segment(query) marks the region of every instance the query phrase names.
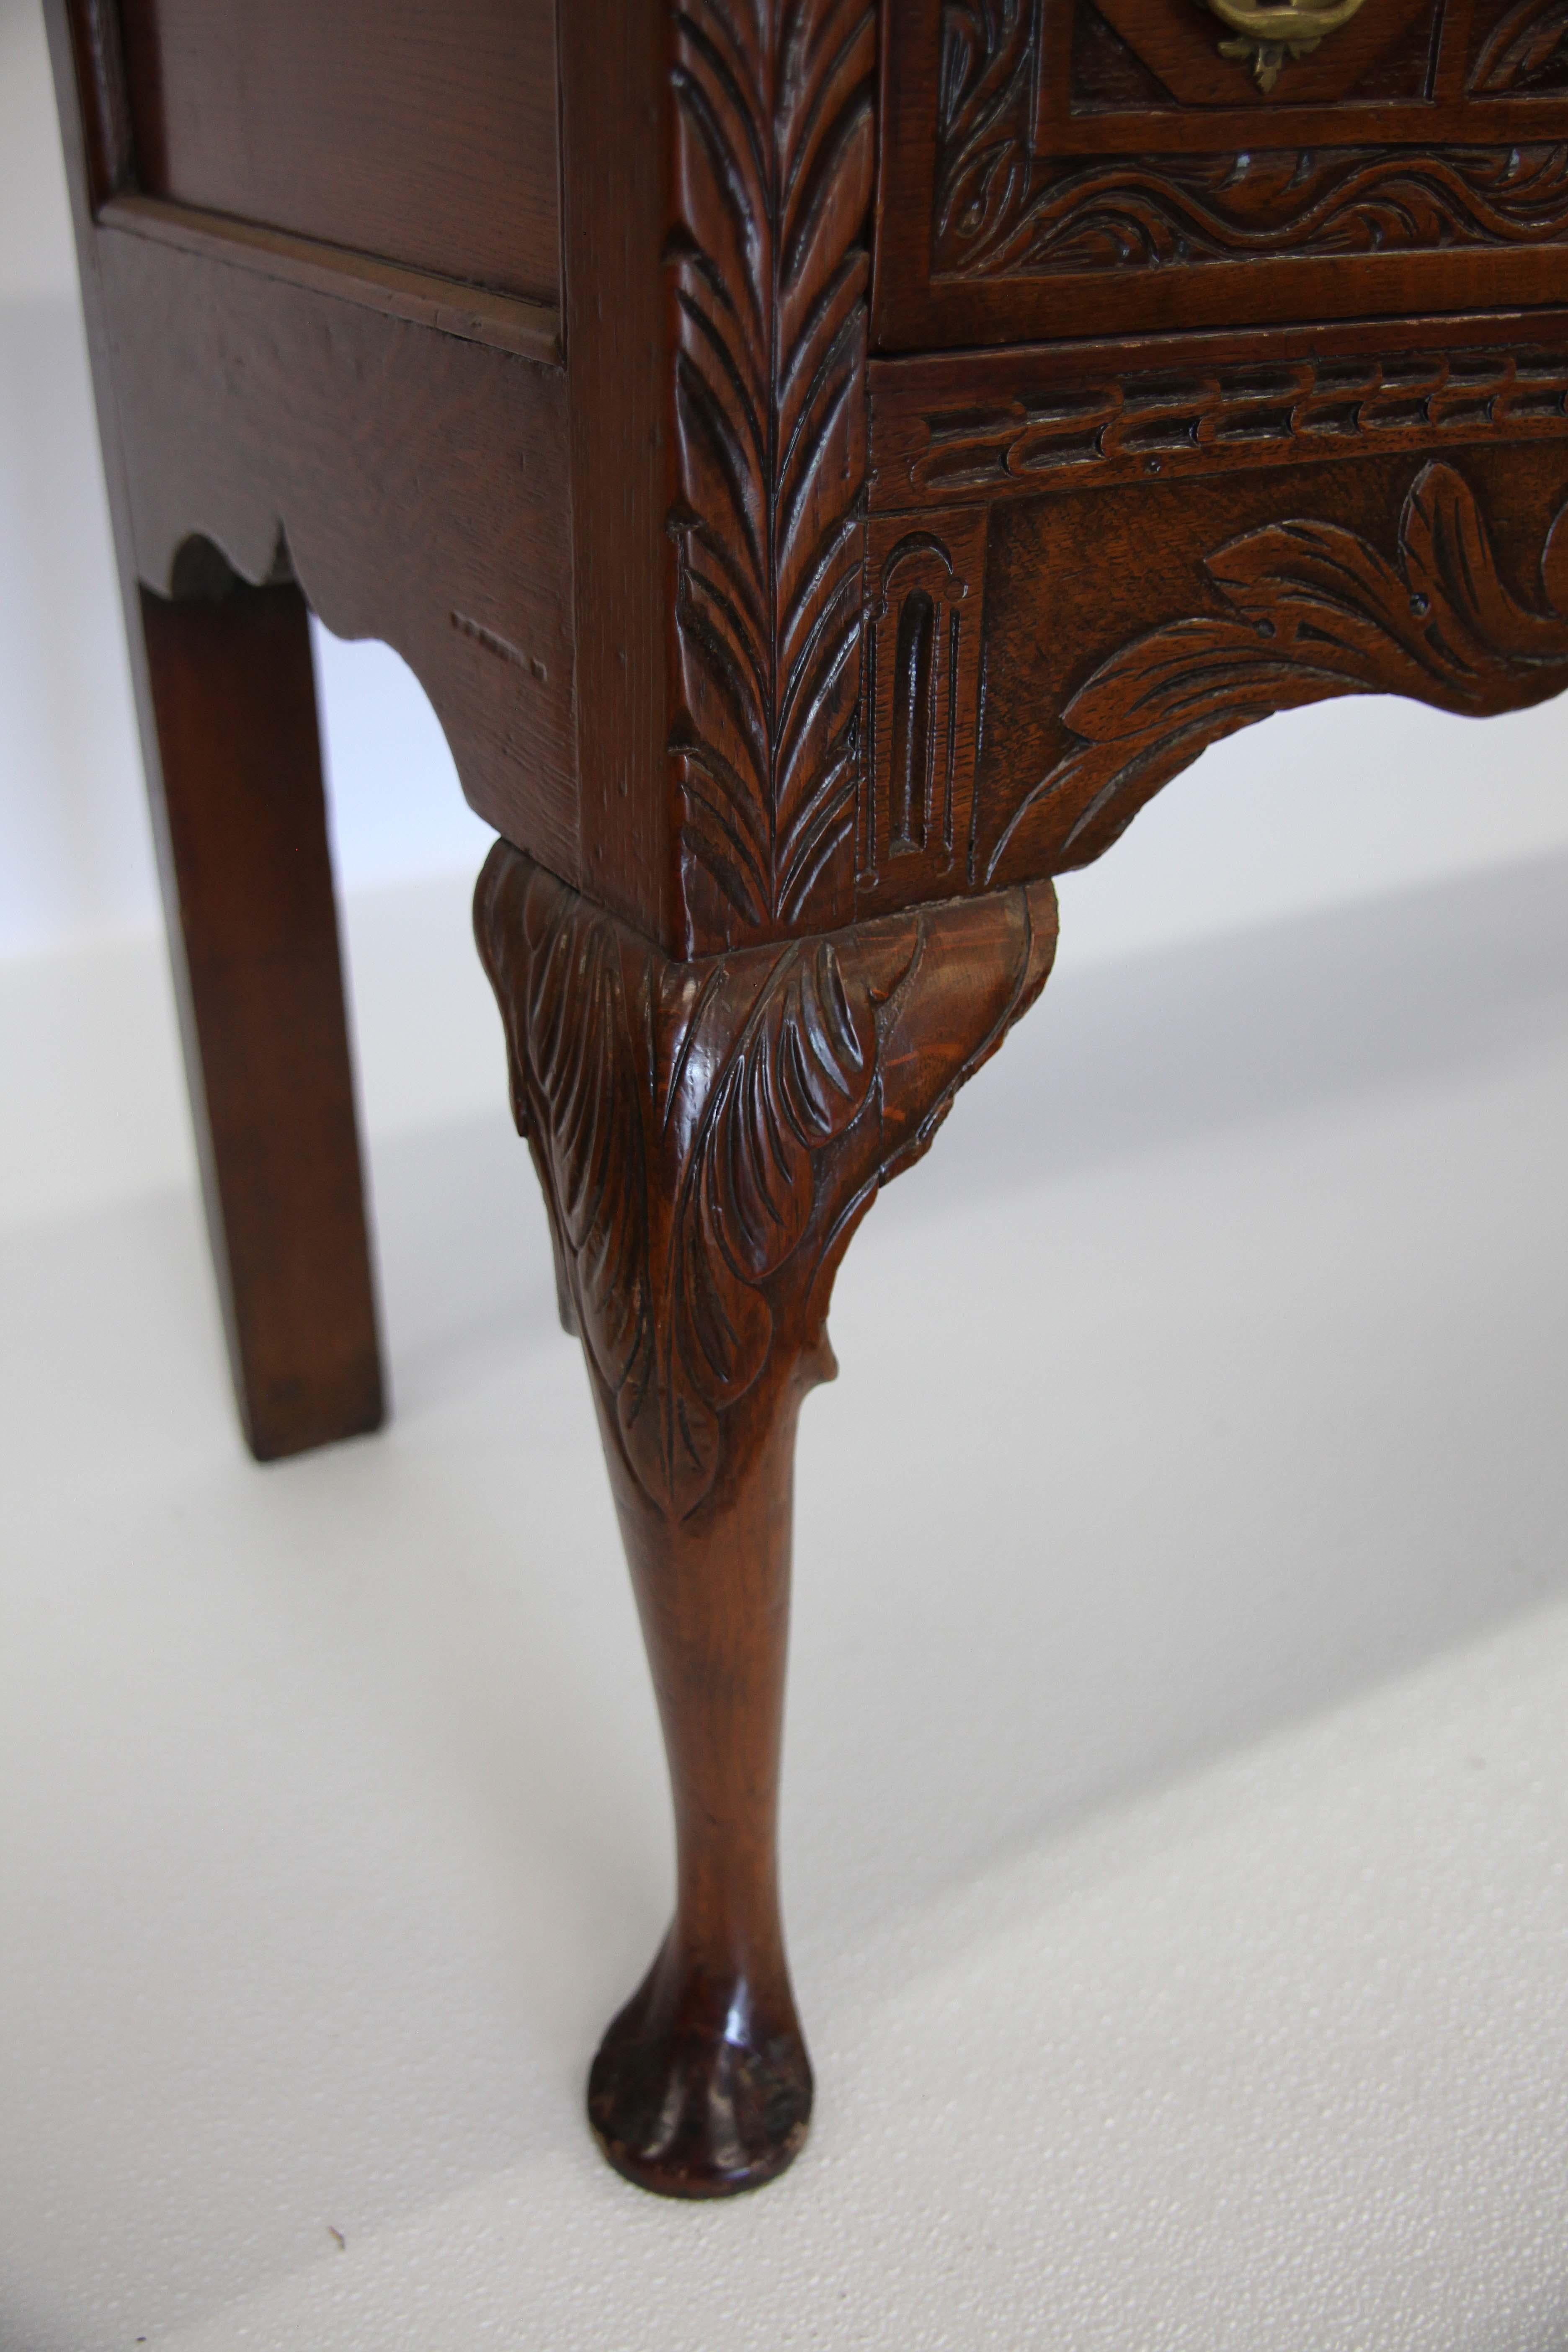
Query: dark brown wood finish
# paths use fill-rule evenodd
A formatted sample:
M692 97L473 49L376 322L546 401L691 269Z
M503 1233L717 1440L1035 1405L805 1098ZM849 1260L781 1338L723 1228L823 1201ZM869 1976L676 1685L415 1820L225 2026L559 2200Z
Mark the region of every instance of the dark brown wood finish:
M957 1087L1040 989L1055 940L1049 874L1090 859L1209 740L1326 694L1394 691L1479 717L1559 691L1568 668L1568 0L1380 0L1262 91L1198 0L468 0L312 11L300 0L128 0L129 75L116 0L47 0L100 416L218 1245L246 1392L294 1443L374 1417L374 1341L299 587L330 626L396 645L431 695L472 803L505 835L480 877L476 928L505 1024L515 1106L545 1187L565 1318L581 1334L664 1722L679 1836L675 1924L594 2064L589 2115L613 2163L669 2194L715 2196L769 2179L801 2145L812 2084L784 1953L775 1851L795 1412L833 1364L824 1328L834 1268L878 1184L922 1150Z
M81 268L82 295L185 1066L213 1255L241 1423L252 1450L264 1458L371 1430L382 1420L384 1397L304 605L291 584L244 590L210 547L194 546L185 571L199 597L177 605L148 593L136 576L127 465L91 206L125 184L130 167L129 121L116 68L117 21L104 0L74 12L52 0L46 12Z
M560 284L553 0L121 0L131 115L141 184L148 193L507 292L553 299Z
M1222 379L1191 379L1184 398L1164 380L1145 393L1155 465L1096 446L1127 415L1086 387L1088 428L1048 494L1025 497L1004 469L992 474L992 497L872 517L870 547L882 591L867 703L858 907L867 913L917 902L936 888L974 888L1083 865L1103 853L1148 798L1216 739L1270 713L1345 693L1392 692L1476 717L1535 703L1568 686L1568 574L1564 571L1568 445L1556 423L1565 387L1555 358L1527 353L1499 380L1495 357L1476 366L1501 408L1539 363L1550 415L1497 426L1489 441L1461 427L1440 460L1399 451L1445 443L1443 418L1390 424L1391 451L1333 462L1332 447L1365 446L1330 395L1324 420L1329 443L1310 467L1225 463L1196 438L1225 415ZM1295 389L1289 366L1240 425L1279 456ZM1424 363L1415 415L1455 388L1439 358ZM907 621L935 597L936 625L928 655ZM912 799L934 817L912 839L898 816ZM984 436L972 408L962 429Z
M383 1418L383 1387L320 757L307 607L293 585L250 589L232 582L210 548L202 565L185 564L205 593L174 603L143 591L140 601L158 758L149 775L205 1204L236 1393L248 1446L263 1461L376 1428Z
M313 292L552 365L561 360L560 313L554 305L502 294L337 247L133 192L111 194L98 209L99 226L142 237L148 242Z
M669 140L668 110L660 101L669 25L662 7L628 7L613 23L603 7L567 5L560 20L563 158L564 289L568 346L577 782L583 886L647 934L670 946L681 931L665 772L670 688L667 628L675 554L668 532L668 320L664 259ZM568 880L575 869L547 859Z
M1470 451L1458 462L1381 460L1289 476L1248 476L1238 491L1214 481L1020 506L994 518L991 541L994 681L978 790L976 881L983 887L1016 874L1066 870L1101 855L1148 798L1215 740L1270 713L1350 692L1397 693L1475 718L1539 701L1568 686L1568 449ZM1093 546L1126 544L1133 532L1157 571L1157 594L1129 593L1108 582L1086 625L1070 615L1059 592L1041 611L1041 569L1066 583Z
M855 743L864 551L865 398L876 46L872 0L805 0L753 8L744 0L696 0L677 17L673 59L672 418L677 499L669 520L679 551L674 615L675 706L669 743L679 793L687 952L846 920L853 908Z
M878 1187L925 1152L955 1093L1044 987L1056 941L1055 900L1048 883L937 908L813 940L679 965L510 848L498 844L478 886L475 929L505 1023L518 1126L530 1140L548 1205L572 1323L581 1332L663 1720L675 1803L679 1857L677 1917L647 1981L609 2031L590 2082L590 2116L611 2162L642 2185L682 2197L723 2194L773 2177L805 2138L813 2085L784 1961L775 1856L795 1418L804 1394L835 1370L825 1325L834 1272Z
M528 362L557 349L558 317L548 308L169 204L142 193L111 0L49 0L58 73L75 71L87 104L68 110L67 136L80 159L75 192L88 321L117 530L131 573L164 591L183 541L202 534L253 584L271 576L280 541L313 608L336 633L392 643L421 679L451 743L465 792L481 815L572 878L578 877L570 468L565 379L559 365Z
M1015 498L1119 482L1152 482L1386 453L1558 438L1568 434L1568 310L1410 320L1393 336L1385 325L1130 339L873 362L869 371L872 509L890 514Z
M1144 330L1381 316L1560 300L1568 283L1568 100L1560 93L1521 98L1466 89L1466 8L1439 11L1425 86L1402 103L1384 98L1328 102L1314 94L1345 54L1338 36L1266 98L1235 65L1233 105L1181 104L1157 78L1121 110L1073 105L1072 30L1091 0L890 0L894 36L884 41L884 117L874 332L882 348L909 350ZM1205 58L1223 30L1191 0L1120 0L1117 17L1162 58L1171 39Z
M566 391L561 371L311 289L108 226L96 232L95 253L128 481L128 530L137 574L166 589L182 541L195 531L212 539L245 579L267 579L281 540L311 605L338 635L390 642L417 675L445 729L467 795L480 815L571 877L577 874Z

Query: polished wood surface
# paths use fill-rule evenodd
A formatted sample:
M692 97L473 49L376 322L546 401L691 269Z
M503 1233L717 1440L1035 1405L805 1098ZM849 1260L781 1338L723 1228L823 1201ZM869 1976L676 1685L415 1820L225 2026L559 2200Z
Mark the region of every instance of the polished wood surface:
M1364 9L1366 21L1259 93L1243 66L1213 58L1222 29L1191 0L1122 0L1114 26L1091 0L899 0L887 10L875 333L883 349L915 350L1241 323L1323 321L1538 302L1561 278L1568 243L1568 93L1547 74L1528 93L1487 62L1493 16L1454 0L1434 11L1405 90L1332 94L1339 59L1398 11ZM1128 102L1108 110L1083 87L1084 34L1091 26L1135 68L1119 84ZM1184 101L1173 87L1172 46L1204 66L1205 95ZM1234 102L1216 107L1227 74Z
M567 1318L582 1337L664 1726L679 1837L677 1916L646 1983L611 2027L590 2080L590 2118L612 2163L644 2186L688 2197L752 2187L784 2168L804 2140L813 2082L789 1982L778 1904L776 1840L796 1414L805 1393L836 1370L825 1325L834 1272L878 1188L924 1153L956 1092L1045 986L1056 942L1056 906L1048 882L798 942L679 966L509 847L497 845L478 886L475 930L506 1024L515 1115L531 1144L549 1208Z
M212 551L186 566L188 594L174 603L143 590L140 603L158 757L149 775L203 1184L237 1400L251 1452L266 1460L378 1427L383 1414L383 1384L324 803L306 604L291 584L250 590L235 582Z
M548 0L123 0L122 19L132 138L141 185L147 193L516 294L554 299L559 284L554 7Z
M1562 0L1386 0L1258 70L1199 0L582 0L540 5L363 6L47 0L82 264L83 292L157 823L169 793L172 937L196 942L193 1076L265 1129L210 1125L220 1281L245 1257L289 1299L340 1303L289 1326L326 1436L370 1412L371 1296L347 1179L353 1139L297 592L334 628L397 646L431 695L470 802L504 836L480 878L477 933L504 1021L514 1103L549 1204L563 1318L583 1341L664 1724L679 1839L675 1923L593 2067L589 2119L612 2163L647 2188L716 2196L767 2179L799 2149L813 2094L776 1897L776 1821L795 1412L832 1363L824 1328L832 1274L877 1185L923 1149L955 1088L1039 991L1055 939L1051 876L1096 857L1208 741L1328 694L1395 692L1476 718L1527 705L1568 685L1568 56ZM264 1037L263 961L297 938L303 1094ZM340 1218L340 1293L314 1278L330 1197ZM295 929L278 845L309 821ZM291 1137L316 1119L320 1199L290 1170Z
M110 226L98 231L96 258L106 338L114 354L117 427L126 457L132 544L138 576L167 593L182 543L195 532L212 540L246 580L266 580L281 544L315 611L342 636L376 636L394 646L418 677L447 731L468 800L488 821L570 876L577 872L566 404L563 373L486 346Z

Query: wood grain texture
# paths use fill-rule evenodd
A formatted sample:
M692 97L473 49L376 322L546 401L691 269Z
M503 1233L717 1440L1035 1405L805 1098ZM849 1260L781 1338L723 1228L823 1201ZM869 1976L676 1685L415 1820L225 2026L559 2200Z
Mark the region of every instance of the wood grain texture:
M442 721L467 794L480 815L570 876L577 872L565 383L560 372L111 228L93 233L128 488L131 547L142 580L167 590L180 545L195 532L210 538L247 581L271 577L280 541L313 608L338 635L384 638L410 664Z
M665 243L669 178L668 9L666 0L572 0L560 18L573 604L576 677L576 758L584 887L653 938L673 947L683 938L667 749L671 694L668 618L674 596L675 551L666 527L671 502Z
M75 216L81 226L108 197L132 183L134 152L119 0L44 0Z
M221 609L171 605L143 594L135 573L129 487L92 203L122 184L129 159L117 80L104 66L102 38L115 29L106 0L46 0L45 17L56 84L110 516L191 1105L215 1266L242 1426L258 1454L273 1455L374 1427L384 1406L304 608L292 587L235 593Z
M519 295L553 299L561 284L553 0L121 0L139 179L146 192Z
M669 951L694 954L844 920L852 911L865 503L865 380L874 131L874 0L586 0L562 19L567 317L584 884Z
M1397 693L1475 718L1539 701L1568 687L1567 452L1552 447L1468 451L1455 463L1363 460L1294 477L1285 472L1046 500L993 511L986 599L988 701L980 761L977 884L1082 864L1103 853L1145 801L1214 740L1271 713L1345 693ZM1089 545L1114 551L1132 532L1148 570L1146 583L1102 570L1087 611L1070 612L1067 584Z
M215 602L171 603L142 593L142 614L158 754L149 779L205 1200L237 1406L249 1448L266 1460L377 1428L383 1416L383 1386L305 606L296 588L233 589Z
M543 1185L572 1319L582 1336L664 1724L678 1825L678 1915L648 1979L610 2030L590 2081L590 2117L612 2162L643 2185L679 2196L721 2195L772 2177L797 2152L809 2116L812 2080L788 1979L777 1899L776 1832L795 1413L805 1391L834 1370L825 1324L834 1271L878 1187L925 1151L955 1092L1044 986L1055 942L1055 903L1048 884L935 908L827 936L679 965L501 844L478 886L476 931L506 1027L514 1106Z
M560 316L553 305L498 293L321 243L137 193L113 194L97 208L100 226L275 279L549 364L561 361Z
M682 875L689 946L730 944L843 920L852 908L854 795L864 547L865 386L874 130L875 13L869 0L690 0L675 13L671 264L673 418L678 491L669 523L680 551L674 627L677 699L670 741L682 803Z
M677 1914L647 1979L609 2030L589 2078L589 2118L613 2164L650 2189L713 2197L770 2179L800 2147L813 2093L780 1924L776 1847L795 1423L802 1396L834 1369L825 1325L835 1269L879 1186L925 1150L954 1092L1041 988L1055 942L1052 873L1097 856L1159 786L1220 735L1330 694L1395 691L1479 717L1568 685L1568 93L1554 0L1385 0L1347 45L1233 106L1198 0L573 0L558 13L563 258L556 279L532 91L497 69L550 27L547 2L132 0L134 127L109 0L48 0L93 362L196 1110L243 1391L268 1451L374 1417L374 1332L299 582L329 626L396 646L432 697L473 804L506 835L480 877L475 922L505 1027L515 1109L544 1185L564 1318L581 1336L665 1729L677 1824ZM521 357L520 314L559 282L563 364Z

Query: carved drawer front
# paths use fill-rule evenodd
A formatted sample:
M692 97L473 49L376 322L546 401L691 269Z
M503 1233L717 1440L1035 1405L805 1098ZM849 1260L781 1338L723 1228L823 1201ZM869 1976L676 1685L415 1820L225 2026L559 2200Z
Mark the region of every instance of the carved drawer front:
M887 58L890 133L884 149L876 339L889 350L1186 327L1441 311L1560 299L1568 289L1568 0L893 0Z

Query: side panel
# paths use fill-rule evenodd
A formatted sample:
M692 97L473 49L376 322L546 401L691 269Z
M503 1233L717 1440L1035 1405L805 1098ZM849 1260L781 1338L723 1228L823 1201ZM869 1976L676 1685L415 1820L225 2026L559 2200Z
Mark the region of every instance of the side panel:
M141 184L146 192L516 294L552 300L560 284L554 0L121 0L131 115Z
M479 814L568 880L576 877L565 379L561 371L120 231L94 232L136 572L150 587L167 593L181 543L195 533L212 539L247 581L273 575L280 545L314 610L337 635L384 638L410 663L445 726L467 794Z

